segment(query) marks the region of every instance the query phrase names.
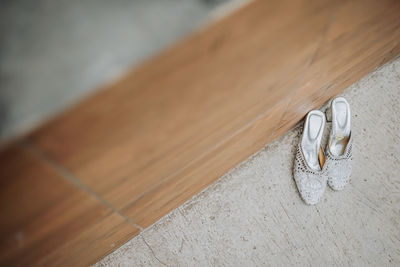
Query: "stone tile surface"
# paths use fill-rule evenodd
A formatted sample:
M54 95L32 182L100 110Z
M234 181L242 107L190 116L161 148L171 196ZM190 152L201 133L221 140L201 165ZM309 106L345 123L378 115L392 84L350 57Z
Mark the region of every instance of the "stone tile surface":
M96 264L96 266L158 266L163 266L164 264L160 263L155 257L151 249L147 246L145 242L141 236L137 236L137 238L134 238L129 242L119 248L118 249L118 253L113 253L108 256L101 261ZM134 250L134 254L130 253Z

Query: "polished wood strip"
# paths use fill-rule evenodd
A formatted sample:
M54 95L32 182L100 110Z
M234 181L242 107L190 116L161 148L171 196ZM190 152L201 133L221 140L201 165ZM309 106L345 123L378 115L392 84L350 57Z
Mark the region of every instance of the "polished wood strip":
M339 6L334 18L328 29L325 37L304 76L283 118L274 134L274 138L278 137L294 126L309 110L320 107L325 102L377 67L400 54L400 2L388 0L380 1L366 0L364 1L345 1Z
M91 227L87 230L82 232L70 241L66 243L44 257L42 261L40 261L39 265L63 266L88 266L96 262L122 245L138 233L139 231L118 214L114 213L112 214Z
M143 227L148 227L170 211L183 203L188 199L193 196L194 192L199 192L207 186L214 182L216 177L219 177L235 166L237 161L245 159L256 151L267 142L271 141L269 134L276 125L280 116L287 106L288 102L288 97L282 101L255 120L244 127L236 134L225 142L218 146L210 153L203 156L179 172L165 179L150 190L140 198L133 202L123 209L123 213L131 216L134 221Z
M69 263L80 266L91 263L104 256L112 249L111 243L120 244L137 233L138 229L127 223L121 216L113 214L111 210L103 205L96 199L59 176L50 166L24 149L12 146L0 154L0 171L1 175L0 198L0 211L2 215L0 222L0 265L7 266L57 265L70 266ZM112 232L113 225L118 225L124 232ZM64 249L69 242L75 242L74 249ZM86 255L81 258L76 258L78 251L85 251Z
M36 132L31 138L39 147L69 169L119 210L132 204L158 185L207 155L212 157L219 144L228 142L240 129L287 97L295 88L317 46L336 5L337 1L256 1L229 17L206 29L133 71L126 78L81 104ZM233 167L246 155L232 151L233 155L220 164ZM203 177L196 177L194 181L205 179L208 172L204 171ZM215 182L221 172L217 172L210 179ZM265 131L264 145L271 133ZM125 214L134 219L137 214ZM198 193L197 189L187 195ZM262 148L262 141L256 149Z

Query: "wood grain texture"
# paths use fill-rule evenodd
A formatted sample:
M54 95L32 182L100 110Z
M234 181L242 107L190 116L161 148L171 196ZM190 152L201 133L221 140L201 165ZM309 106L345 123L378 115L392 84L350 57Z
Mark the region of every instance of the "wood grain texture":
M0 222L0 265L5 266L61 265L66 266L82 266L94 262L105 255L112 249L111 244L115 243L115 246L133 237L138 230L124 220L120 215L116 216L113 212L96 199L62 178L47 164L24 149L12 147L0 153L0 171L1 175L0 198L0 211L2 215ZM118 226L121 232L111 231ZM73 249L68 248L72 242ZM76 257L80 255L84 257Z
M291 128L311 109L319 107L329 99L338 94L353 83L400 53L400 2L387 0L381 1L365 0L367 1L345 1L339 6L328 28L324 38L305 73L283 118L274 134L274 138L280 136Z
M82 103L69 112L47 125L32 136L32 140L47 153L69 169L119 210L127 207L142 198L156 186L168 180L189 166L205 157L213 161L213 153L259 116L269 111L276 115L269 123L276 123L281 114L275 113L273 109L278 102L285 101L295 87L306 67L310 57L314 52L336 5L336 1L288 1L270 2L255 2L159 56L135 70L124 79L90 99ZM264 132L263 138L253 150L243 154L238 151L231 150L231 157L212 167L227 170L264 145L269 139L272 129ZM203 174L193 178L194 183L205 178L209 173L205 169ZM222 172L214 171L208 181L215 181ZM190 196L197 193L200 187L194 187L198 188L184 195ZM127 214L130 218L135 218L136 214ZM181 204L181 199L172 206ZM248 138L260 138L252 135ZM244 141L242 150L246 148Z
M226 142L217 147L209 154L205 155L185 168L164 180L155 186L142 197L133 202L122 210L123 213L131 216L134 221L143 227L149 226L173 209L176 208L192 196L194 192L199 192L207 186L214 182L216 177L220 177L236 165L236 161L238 157L243 157L243 160L252 154L269 141L266 137L266 133L270 133L276 125L280 116L288 104L287 100L278 103L270 110L242 129L235 135Z
M134 227L118 214L114 212L85 231L82 231L81 233L47 255L40 261L40 265L65 266L88 266L93 264L106 255L118 248L138 233L138 229Z

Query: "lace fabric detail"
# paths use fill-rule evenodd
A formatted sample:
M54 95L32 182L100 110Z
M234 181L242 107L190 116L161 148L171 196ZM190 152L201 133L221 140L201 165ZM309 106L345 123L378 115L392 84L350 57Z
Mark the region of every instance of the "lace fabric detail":
M307 164L304 157L301 146L299 143L297 150L294 167L294 178L296 182L299 192L302 198L307 204L312 205L318 203L322 197L326 187L327 176L326 175L326 169L324 168L320 171L312 170Z
M326 188L327 182L331 188L335 190L341 190L349 183L353 162L353 137L351 135L345 151L343 155L337 156L332 155L329 149L326 149L326 154L325 163L321 171L311 169L308 165L306 161L301 147L301 143L298 144L294 165L293 174L300 194L305 203L312 205L319 202Z
M348 143L344 154L340 156L333 156L330 152L328 148L327 151L326 162L325 162L328 179L328 183L331 188L335 190L342 190L349 182L353 164L353 139L354 138L350 137L349 143Z

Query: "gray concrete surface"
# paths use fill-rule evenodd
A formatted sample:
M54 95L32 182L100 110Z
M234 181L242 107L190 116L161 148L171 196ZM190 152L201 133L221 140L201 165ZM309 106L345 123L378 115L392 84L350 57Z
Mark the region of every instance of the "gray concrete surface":
M63 110L104 83L119 77L130 67L177 41L190 32L195 30L210 19L210 15L223 0L84 0L62 0L58 1L40 0L36 1L24 0L3 0L0 6L0 141L22 134Z
M349 88L344 93L352 108L352 129L355 139L355 163L351 183L341 192L334 192L328 188L321 202L315 206L307 206L301 201L292 176L292 166L296 147L301 134L301 123L283 137L269 145L225 175L220 180L150 227L95 265L100 266L273 266L307 265L318 266L400 266L400 76L400 58L374 72Z

